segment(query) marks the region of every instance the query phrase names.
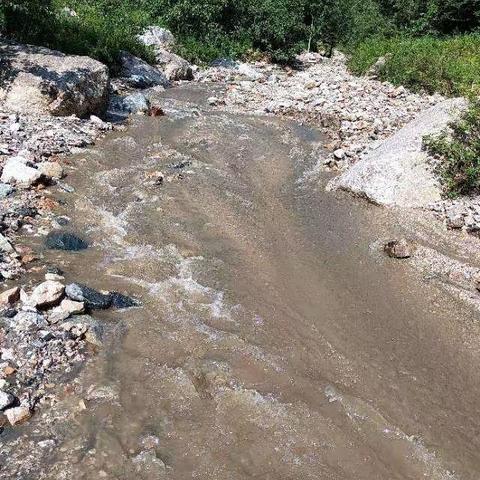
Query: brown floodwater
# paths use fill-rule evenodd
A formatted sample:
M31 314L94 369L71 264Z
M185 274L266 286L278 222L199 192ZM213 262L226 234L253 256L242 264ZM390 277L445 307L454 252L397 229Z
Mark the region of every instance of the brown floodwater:
M77 192L63 195L73 229L84 234L94 246L84 253L46 256L67 265L70 278L99 288L119 290L140 297L144 308L104 314L104 321L117 327L111 341L84 373L82 382L95 382L98 394L64 431L63 442L51 457L48 478L180 480L301 479L363 480L480 479L480 363L477 316L416 275L406 262L386 258L375 245L378 239L399 236L403 229L383 210L340 194L324 192L329 176L315 167L321 162L323 137L314 129L278 119L235 115L209 109L205 100L211 94L205 86L167 91L161 101L167 116L161 118L135 117L126 131L112 133L85 154L73 159L69 180ZM154 183L156 170L165 174L163 185Z

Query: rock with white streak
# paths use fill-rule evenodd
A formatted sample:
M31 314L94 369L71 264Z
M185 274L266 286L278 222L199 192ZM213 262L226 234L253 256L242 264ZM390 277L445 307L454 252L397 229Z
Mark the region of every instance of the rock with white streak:
M2 391L0 391L0 411L5 409L11 406L15 401L15 397L12 395L6 392Z

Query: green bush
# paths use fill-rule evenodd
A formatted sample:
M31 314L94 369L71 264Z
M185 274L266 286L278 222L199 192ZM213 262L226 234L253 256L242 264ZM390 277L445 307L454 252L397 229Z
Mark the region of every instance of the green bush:
M414 38L397 37L389 39L379 38L371 38L361 43L352 49L349 65L353 72L359 74L365 74L379 57L389 54L389 58L385 66L380 73L381 78L397 85L404 85L414 90L424 90L431 93L436 92L451 96L469 94L477 92L480 85L480 35L470 34L441 39L429 36Z
M459 121L450 123L449 130L438 136L424 138L425 149L440 160L439 172L443 180L446 193L452 198L461 194L480 193L480 102L478 98L471 101L469 109L464 113Z

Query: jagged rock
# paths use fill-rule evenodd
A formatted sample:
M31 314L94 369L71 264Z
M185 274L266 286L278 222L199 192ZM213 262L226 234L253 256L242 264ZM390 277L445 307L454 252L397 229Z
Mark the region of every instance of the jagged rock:
M12 192L13 194L14 189L11 185L4 183L0 183L0 198L4 198L9 196Z
M155 26L151 26L146 28L143 34L138 36L138 39L147 46L154 48L156 60L156 67L164 73L167 79L171 81L186 80L193 80L194 77L192 67L189 62L171 51L175 43L175 38L171 32L160 27Z
M15 397L12 395L6 392L0 390L0 411L5 409L11 406L15 401Z
M11 253L14 252L14 249L10 242L4 235L0 234L0 251L7 253Z
M120 75L121 79L129 85L135 88L147 88L157 86L159 85L165 88L169 87L170 84L166 76L160 71L146 62L134 56L127 52L122 52L120 56L121 66L121 70Z
M0 304L4 305L7 304L13 304L17 302L20 298L20 289L19 287L15 287L1 293L0 296Z
M62 328L77 337L84 337L87 342L95 346L99 347L103 346L104 329L101 323L97 320L89 315L79 315L62 324Z
M65 290L68 297L72 300L79 302L84 302L86 307L93 309L105 309L110 307L112 302L111 294L104 294L93 289L85 285L76 283L71 284L67 285L66 290Z
M89 245L86 241L74 234L67 232L50 232L45 240L45 244L48 249L64 250L69 251L78 251L82 250L87 249Z
M0 102L11 111L23 113L46 113L58 116L66 116L74 114L78 116L84 116L91 113L101 113L105 108L108 90L109 80L108 68L100 62L87 57L66 55L62 53L41 47L23 45L3 40L0 43L0 85Z
M54 306L61 302L62 297L63 299L65 289L64 285L59 282L47 280L36 287L29 298L29 303L30 305L40 309Z
M345 173L331 183L329 188L337 188L348 191L368 199L374 203L385 205L395 205L403 207L422 207L441 199L441 189L427 162L427 155L422 149L423 137L441 131L454 117L457 111L465 106L464 99L449 99L427 110L387 140L378 148L357 162Z
M84 302L80 302L71 300L71 299L67 298L63 299L60 305L60 309L61 309L66 312L70 315L83 313L85 310L85 306Z
M41 171L35 168L28 166L25 159L21 157L11 157L6 163L3 169L1 179L2 183L14 183L14 184L27 187L39 181L42 175Z
M12 408L5 411L5 415L6 415L8 420L12 426L18 425L23 423L27 421L31 418L32 414L29 408L22 406Z

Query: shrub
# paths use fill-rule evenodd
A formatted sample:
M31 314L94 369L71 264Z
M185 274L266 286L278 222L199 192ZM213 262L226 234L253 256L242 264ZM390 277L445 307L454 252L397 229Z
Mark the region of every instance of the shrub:
M472 99L469 109L464 113L459 121L450 123L449 129L438 136L424 138L425 149L440 160L439 172L444 184L445 190L448 196L453 197L461 194L480 193L480 99Z
M398 85L404 85L414 90L424 90L430 93L439 92L449 96L469 94L477 92L480 85L480 35L471 34L441 39L429 36L417 38L397 37L389 39L379 38L371 38L361 43L352 49L349 64L353 72L359 74L365 74L379 57L390 54L390 58L380 73L381 78Z

